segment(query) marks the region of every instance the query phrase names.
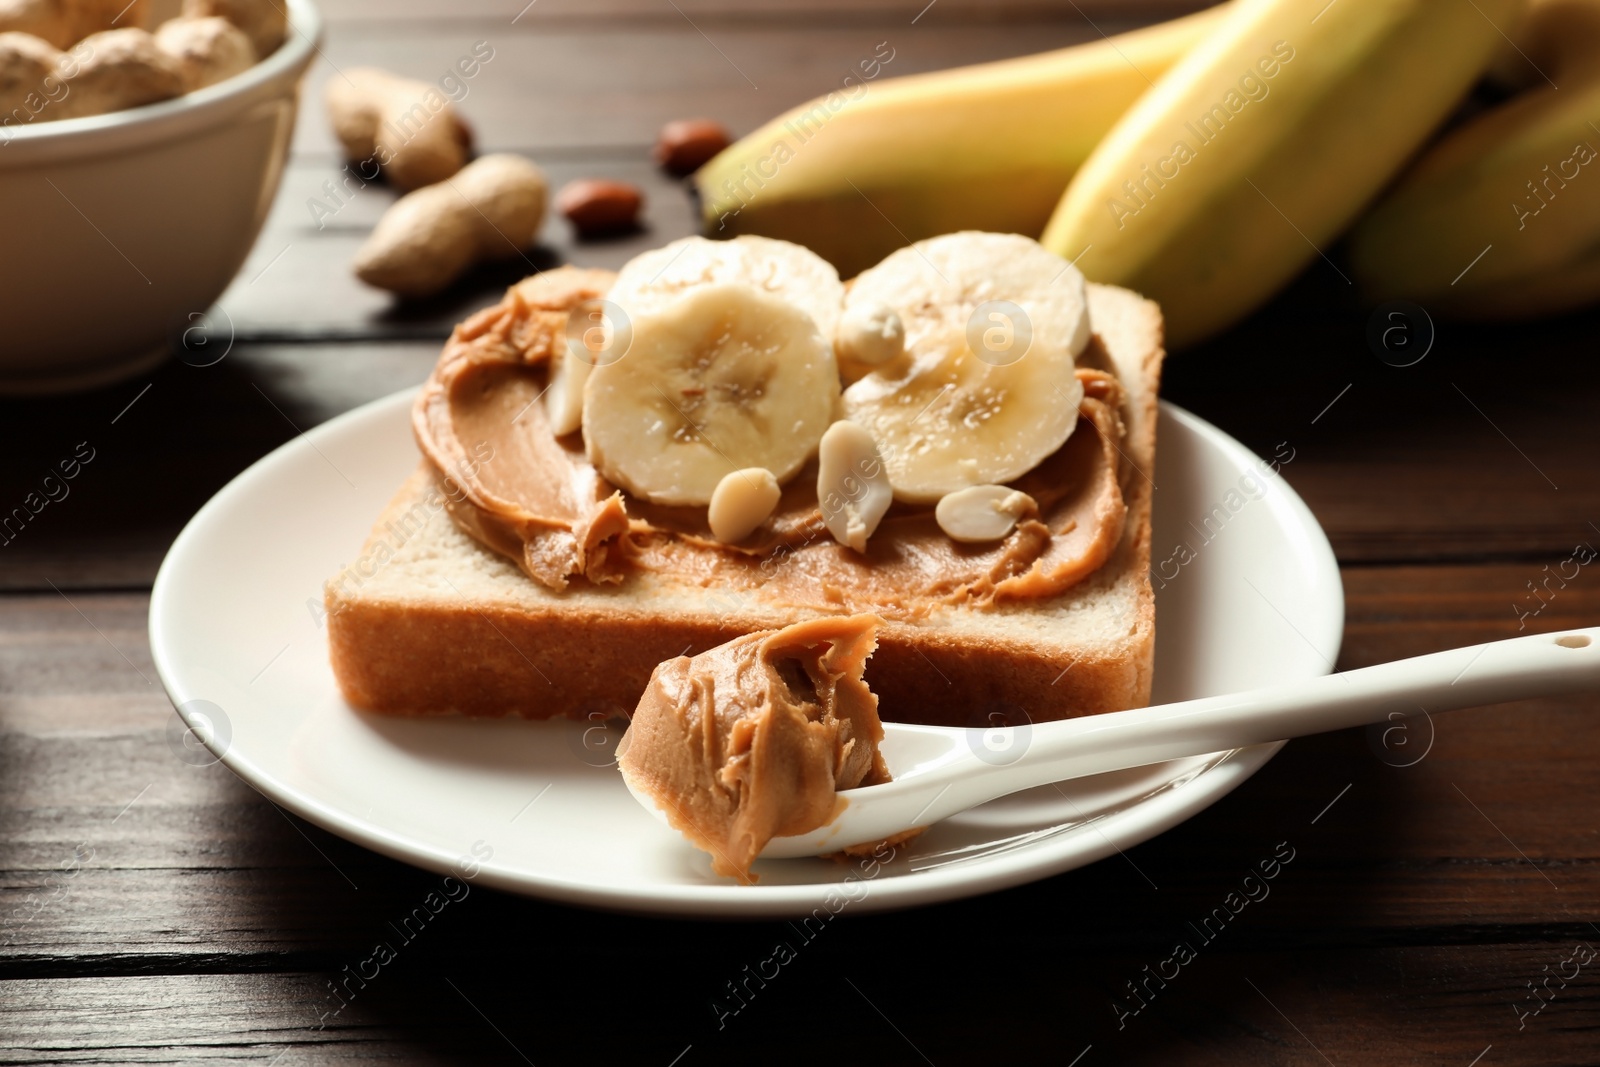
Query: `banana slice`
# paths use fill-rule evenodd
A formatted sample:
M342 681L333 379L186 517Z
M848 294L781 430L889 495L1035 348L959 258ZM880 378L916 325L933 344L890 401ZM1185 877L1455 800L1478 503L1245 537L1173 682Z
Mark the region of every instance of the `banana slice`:
M847 318L857 305L887 305L899 316L905 332L907 356L876 368L853 383L842 393L845 417L867 429L882 449L896 500L926 505L967 486L1006 483L1026 473L1056 451L1075 429L1083 390L1075 375L1075 358L1088 341L1089 329L1084 278L1064 260L1019 235L960 233L934 238L897 251L853 281L846 302Z
M557 350L552 353L549 381L543 395L550 432L559 437L573 432L581 427L584 389L593 365L575 357L571 350Z
M707 505L722 478L740 468L765 467L780 483L792 477L811 456L833 417L840 391L833 349L807 310L745 284L708 284L691 287L657 310L632 318L632 343L625 358L593 368L585 385L582 424L588 458L609 481L650 502L673 505Z
M847 311L861 305L885 305L899 314L908 347L924 334L950 328L965 330L976 327L975 347L987 340L982 335L997 327L1020 334L1027 328L1035 341L1044 340L1076 357L1088 343L1090 331L1084 275L1064 259L1021 235L964 231L924 240L896 251L854 279L845 302ZM974 313L985 304L1012 304L1023 313L995 320L985 315L974 323Z
M581 427L584 390L593 367L622 358L631 344L631 324L613 302L594 299L580 302L568 312L564 343L552 346L549 380L543 396L552 434L561 436L574 432Z
M728 240L712 240L697 236L683 238L635 257L621 269L607 297L634 318L658 309L689 288L712 284L743 283L793 302L810 314L825 337L833 337L843 310L844 288L834 267L805 247L781 240L748 235Z
M915 504L935 503L943 496L969 486L1007 483L1031 470L1060 447L1075 429L1084 388L1074 375L1074 360L1064 349L1034 340L1024 358L999 366L978 358L964 332L947 328L923 335L908 354L910 359L864 376L843 392L845 417L867 429L880 444L896 499Z

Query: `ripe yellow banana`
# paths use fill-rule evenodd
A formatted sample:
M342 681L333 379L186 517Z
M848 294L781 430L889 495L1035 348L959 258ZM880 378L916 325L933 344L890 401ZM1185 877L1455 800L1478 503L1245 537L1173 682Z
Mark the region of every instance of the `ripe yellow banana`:
M1487 65L1518 0L1238 0L1216 29L1135 103L1075 176L1043 235L1042 244L1077 264L1091 280L1132 287L1162 304L1171 345L1181 345L1220 331L1259 305L1330 245L1452 109Z
M1038 235L1074 172L1126 109L1163 73L1220 21L1221 7L1160 25L1053 52L944 71L880 80L847 79L851 84L778 117L711 159L695 176L706 233L712 236L751 233L802 242L850 276L914 240L965 229ZM882 54L863 73L885 70Z
M1434 311L1466 317L1520 317L1558 312L1600 300L1600 165L1600 128L1600 0L1533 0L1493 69L1498 80L1526 91L1448 134L1414 165L1403 180L1353 231L1350 246L1351 263L1359 283L1374 298L1406 297Z

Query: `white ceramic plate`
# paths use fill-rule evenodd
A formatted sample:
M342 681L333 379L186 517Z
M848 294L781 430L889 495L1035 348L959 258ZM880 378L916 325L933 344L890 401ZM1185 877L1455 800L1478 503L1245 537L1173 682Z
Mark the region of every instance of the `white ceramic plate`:
M711 874L708 860L637 805L606 756L607 731L592 724L388 719L355 711L340 698L329 664L320 610L322 581L355 556L378 512L417 462L406 392L366 405L313 430L251 466L202 508L177 539L156 577L149 629L156 668L185 723L209 740L190 754L221 761L270 799L322 827L379 852L442 873L470 871L481 884L577 904L663 914L718 916L804 916L816 909L884 910L977 894L1076 868L1137 844L1190 817L1244 781L1280 747L1269 745L1079 780L1004 798L938 825L885 862L761 861L759 886L741 887ZM1168 701L1309 678L1331 670L1343 630L1343 594L1333 554L1317 522L1279 474L1227 435L1175 406L1163 405L1159 433L1153 574L1159 587L1155 700Z

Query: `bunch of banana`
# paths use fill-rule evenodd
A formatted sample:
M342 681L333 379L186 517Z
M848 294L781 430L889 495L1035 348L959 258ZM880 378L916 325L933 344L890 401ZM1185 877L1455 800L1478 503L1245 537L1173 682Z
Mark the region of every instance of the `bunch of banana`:
M1474 317L1503 317L1544 314L1573 308L1600 299L1600 167L1590 170L1600 151L1600 0L1531 0L1491 73L1498 82L1522 92L1446 135L1420 158L1399 185L1356 227L1349 247L1357 280L1374 298L1407 297L1434 311Z
M1044 54L912 76L868 80L893 59L893 51L877 55L839 89L781 115L725 150L694 175L706 231L709 235L761 234L806 244L850 276L913 240L966 229L1038 235L1072 175L1128 108L1158 78L1220 22L1226 5L1160 25Z
M1518 0L1338 0L1326 6L1281 0L1239 0L1217 28L1142 97L1106 137L1072 181L1041 239L1044 246L1075 261L1090 279L1134 288L1162 304L1170 343L1181 346L1225 328L1261 304L1338 237L1456 106L1488 64L1501 35L1495 23L1509 24Z

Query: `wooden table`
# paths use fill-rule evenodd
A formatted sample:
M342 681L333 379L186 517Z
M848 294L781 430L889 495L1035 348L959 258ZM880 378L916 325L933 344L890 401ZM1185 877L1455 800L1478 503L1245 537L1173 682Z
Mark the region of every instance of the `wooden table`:
M795 0L752 11L716 0L509 3L335 0L277 205L254 253L211 317L227 357L207 368L174 362L146 377L78 396L0 404L0 506L16 504L83 441L95 458L0 557L0 1062L233 1061L288 1065L323 1061L708 1063L781 1061L1267 1064L1571 1064L1600 1062L1600 964L1577 965L1600 941L1600 698L1586 696L1453 714L1402 748L1354 731L1295 741L1255 777L1204 814L1119 859L978 900L838 923L721 1026L712 1003L792 932L784 923L669 922L591 913L476 888L324 1027L329 979L362 959L435 880L285 815L220 766L186 766L168 747L172 708L155 680L145 636L149 586L164 551L186 519L236 472L308 426L422 379L450 325L528 267L482 272L444 298L406 309L350 280L346 263L392 194L367 187L319 230L306 203L340 167L318 100L332 68L368 63L433 78L480 39L496 50L463 105L486 149L526 152L559 183L582 174L632 179L649 192L647 234L578 246L556 219L530 262L612 265L693 227L685 192L650 168L646 150L662 120L708 113L741 130L825 89L856 57L889 40L895 74L1027 52L1121 28L1157 6L1008 6L1003 19L979 3L828 5L820 17ZM1286 441L1296 457L1283 472L1324 524L1340 557L1349 605L1341 668L1600 619L1600 573L1588 568L1536 601L1529 592L1581 545L1600 545L1600 368L1593 359L1600 313L1518 328L1441 324L1433 351L1414 367L1388 367L1364 343L1365 313L1320 260L1285 295L1239 330L1171 361L1165 394L1267 454ZM1190 933L1262 859L1294 854L1260 899L1206 944ZM1151 982L1181 939L1198 949L1171 980Z

